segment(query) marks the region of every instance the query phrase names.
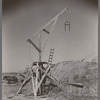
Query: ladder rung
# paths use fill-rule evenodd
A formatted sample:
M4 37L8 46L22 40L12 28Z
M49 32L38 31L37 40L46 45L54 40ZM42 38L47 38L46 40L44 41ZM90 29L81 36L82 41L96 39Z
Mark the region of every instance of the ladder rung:
M52 55L53 55L53 53L49 54Z
M50 51L53 52L55 51Z
M49 60L52 60L52 58L49 58Z
M53 53L50 53L50 55L53 55Z
M54 57L49 57L49 59L52 59Z
M53 61L48 61L48 63L51 63Z
M48 63L52 63L52 61L48 61Z
M52 56L54 55L49 55L49 57Z
M51 63L53 61L48 61L48 63Z
M50 63L53 61L48 61Z
M50 64L53 62L48 62Z
M50 56L54 56L52 55L50 54Z
M53 57L53 55L51 55L48 57Z
M54 58L52 57L54 56L50 57L48 58L50 59Z
M52 53L53 53L53 51L49 52Z
M52 59L50 59L47 61L52 61Z
M52 49L50 52L54 52Z
M53 59L51 58L50 57L48 61Z
M52 59L50 59L47 61L52 61Z
M50 56L48 57L50 58L54 57L52 56L54 55Z

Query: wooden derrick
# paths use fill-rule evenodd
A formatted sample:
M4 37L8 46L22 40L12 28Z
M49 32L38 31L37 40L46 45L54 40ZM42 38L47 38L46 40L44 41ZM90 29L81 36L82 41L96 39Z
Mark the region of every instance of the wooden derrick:
M39 41L39 46L38 46L34 43L33 42L31 38L30 40L30 38L26 40L38 51L39 55L39 62L33 62L31 67L30 70L25 78L25 79L19 89L16 94L19 94L22 88L32 79L32 84L34 96L36 98L37 95L41 95L43 91L44 88L44 91L45 93L45 88L42 86L45 85L45 81L45 80L47 77L51 80L55 81L56 84L58 85L58 84L55 80L55 79L51 77L48 73L49 73L52 66L52 62L54 51L54 49L51 49L49 57L48 62L42 62L41 59L42 56L41 56L44 49L44 47L42 50L41 45L41 33L42 31L49 35L49 34L53 32L55 26L59 16L65 12L65 11L69 9L67 8L64 9L52 19L45 25L40 29L36 32L35 31L34 36L38 35L38 40L39 38L38 43ZM34 74L32 70L32 69L34 66L35 64L36 68L35 75ZM46 28L51 24L52 24L51 29L48 31ZM43 64L47 64L47 67L45 68L44 69ZM47 43L47 40L46 41Z

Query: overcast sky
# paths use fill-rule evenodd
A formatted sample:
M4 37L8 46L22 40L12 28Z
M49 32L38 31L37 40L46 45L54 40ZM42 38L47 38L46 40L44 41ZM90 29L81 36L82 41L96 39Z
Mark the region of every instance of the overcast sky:
M38 53L34 47L33 47L28 43L25 41L30 37L32 37L33 33L37 31L39 29L55 16L66 7L70 8L69 9L69 10L63 13L59 18L52 34L50 34L46 47L43 52L42 57L42 61L48 61L49 53L51 48L54 48L55 50L54 56L53 63L62 62L60 61L78 60L82 60L84 57L86 61L91 61L91 59L98 55L98 8L98 4L97 0L3 0L3 6L2 27L2 43L3 65L3 72L8 72L12 71L17 72L15 71L23 70L34 61L38 61ZM64 25L65 21L70 21L70 32L67 30L65 33ZM47 37L43 35L43 38L45 41ZM34 39L34 42L36 42L36 39ZM43 48L43 44L42 42L42 46Z

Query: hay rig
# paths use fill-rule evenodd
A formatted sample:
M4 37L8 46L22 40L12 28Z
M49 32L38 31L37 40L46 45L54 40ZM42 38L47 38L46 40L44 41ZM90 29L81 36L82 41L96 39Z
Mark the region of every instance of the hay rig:
M34 97L35 98L38 96L40 96L46 93L47 91L49 91L50 84L46 84L46 80L49 79L49 81L53 81L54 85L53 83L52 86L56 86L60 88L59 83L54 77L54 76L49 74L50 70L51 69L53 65L52 63L54 51L54 49L52 49L50 50L50 54L48 60L48 62L42 62L41 59L43 50L41 48L41 37L42 33L40 32L44 32L49 35L50 34L53 32L55 26L58 19L61 14L62 14L67 10L69 9L67 8L64 9L52 19L49 22L36 32L35 31L34 36L38 35L39 48L32 40L33 39L28 38L27 41L29 43L38 51L39 55L39 61L35 62L32 62L31 67L30 65L30 69L25 77L25 78L19 89L16 94L17 95L21 92L22 88L31 80L32 80L32 84ZM51 24L52 24L50 31L49 32L46 28ZM46 87L48 87L48 90L47 89ZM45 67L43 66L46 65ZM46 46L45 44L44 46ZM79 86L81 86L80 84ZM47 43L47 40L46 41Z

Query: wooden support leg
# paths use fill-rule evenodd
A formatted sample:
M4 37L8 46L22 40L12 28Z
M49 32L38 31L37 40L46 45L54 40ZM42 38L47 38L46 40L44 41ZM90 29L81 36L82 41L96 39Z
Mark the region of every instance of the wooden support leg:
M28 73L22 84L16 94L17 96L19 94L21 90L24 86L25 82L26 84L27 78L28 77L30 72L28 72Z
M35 79L36 83L35 81L36 90L35 88L36 92L36 97L38 92L38 90L37 92L38 80L38 73L39 75L38 71L38 67L36 70L36 81Z
M38 90L37 92L38 80L38 67L36 70L36 77L33 77L33 75L31 76L32 80L32 84L33 88L34 97L36 100L37 94ZM34 80L34 78L35 78L35 79Z
M38 83L41 79L41 71L42 70L38 69ZM39 95L43 94L42 93L42 84L41 84L38 90ZM40 65L39 67L41 67Z
M33 88L34 97L36 100L36 91L35 87L34 80L33 76L31 76L32 80L32 84Z

